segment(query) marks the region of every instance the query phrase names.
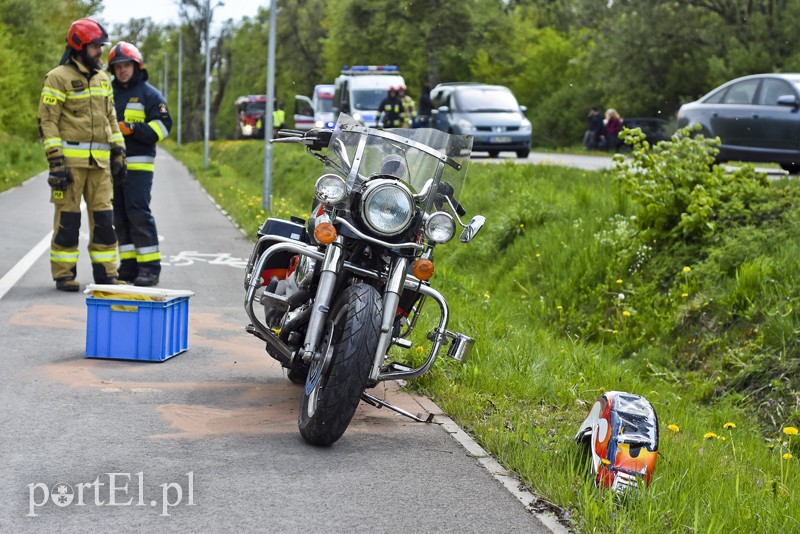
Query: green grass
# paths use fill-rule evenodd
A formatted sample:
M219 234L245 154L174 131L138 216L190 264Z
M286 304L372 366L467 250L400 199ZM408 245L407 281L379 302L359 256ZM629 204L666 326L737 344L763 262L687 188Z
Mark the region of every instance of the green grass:
M0 170L0 191L8 190L22 183L37 174L47 169L47 163L42 149L38 143L21 139L0 132Z
M771 184L771 194L783 199L781 215L768 221L722 229L706 240L642 249L630 221L635 208L609 172L592 172L548 166L472 164L462 201L470 214L486 214L489 223L472 244L451 243L438 248L435 284L451 305L451 328L478 339L471 360L464 365L442 358L431 372L413 385L430 396L539 495L561 507L575 529L582 532L792 532L800 530L799 477L800 437L782 433L782 427L799 427L797 407L797 286L797 186L788 181ZM593 486L586 453L573 442L574 433L594 400L607 389L629 391L649 398L660 418L660 458L650 489L621 500ZM202 144L184 146L178 154L208 190L251 235L266 215L260 209L263 143L213 142L210 169L202 171ZM298 146L275 146L273 216L307 215L312 186L322 167Z

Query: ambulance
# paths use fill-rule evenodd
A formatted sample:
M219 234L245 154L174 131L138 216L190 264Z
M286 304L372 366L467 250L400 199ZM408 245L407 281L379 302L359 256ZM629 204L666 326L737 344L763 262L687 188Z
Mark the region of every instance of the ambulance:
M312 97L297 95L295 99L294 121L295 129L300 130L309 130L313 128L333 128L335 121L333 109L334 90L335 86L331 84L322 84L315 86Z
M405 86L405 82L399 71L397 66L386 65L382 66L360 66L344 67L335 81L335 89L333 101L333 109L335 118L340 113L345 113L351 116L356 120L369 127L376 127L379 113L379 104L387 96L389 87Z

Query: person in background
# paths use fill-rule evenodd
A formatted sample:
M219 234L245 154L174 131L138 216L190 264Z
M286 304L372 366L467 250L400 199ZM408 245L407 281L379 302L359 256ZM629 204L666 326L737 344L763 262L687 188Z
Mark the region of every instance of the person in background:
M594 150L598 148L601 137L603 134L604 124L602 115L597 107L592 107L587 117L588 126L584 136L583 143L585 150Z
M415 127L430 127L432 111L431 88L429 84L425 84L422 86L417 119L415 122Z
M110 43L106 30L94 20L84 18L73 22L68 31L66 47L58 66L45 75L38 108L39 132L49 165L48 183L51 188L50 200L55 206L54 228L50 252L51 272L58 291L78 292L81 286L76 280L77 272L79 233L81 221L81 196L85 199L89 221L89 254L91 259L94 282L98 284L117 284L117 242L113 225L112 197L113 193L112 180L124 179L126 172L125 144L116 117L111 85L102 65L103 46Z
M387 97L384 98L379 105L376 121L380 126L381 122L384 128L394 128L401 127L402 123L402 119L401 115L403 107L402 101L398 96L398 90L394 87L390 87L387 91Z
M618 135L622 128L623 120L617 111L613 108L609 108L606 112L605 117L605 127L607 144L606 148L610 151L617 152L619 141Z
M406 91L407 89L405 85L398 86L398 96L402 103L402 110L401 114L402 120L402 127L411 128L417 118L416 104L413 98L408 95Z
M272 137L275 138L277 135L278 130L284 127L285 121L285 114L284 107L283 103L275 101L273 113L273 133Z
M157 89L147 82L148 74L144 67L142 55L134 45L120 40L109 52L109 71L114 74L113 86L117 118L126 143L128 160L128 176L114 179L114 219L120 255L119 278L138 286L154 286L160 281L161 259L157 229L150 207L156 149L156 144L168 136L173 123L165 99Z

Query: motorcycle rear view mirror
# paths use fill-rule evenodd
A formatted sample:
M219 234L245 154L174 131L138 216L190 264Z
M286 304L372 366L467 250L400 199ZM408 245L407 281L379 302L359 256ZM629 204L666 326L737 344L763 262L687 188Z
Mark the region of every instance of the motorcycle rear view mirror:
M484 224L486 220L484 216L480 215L475 215L465 227L460 235L459 240L463 243L467 243L474 239Z

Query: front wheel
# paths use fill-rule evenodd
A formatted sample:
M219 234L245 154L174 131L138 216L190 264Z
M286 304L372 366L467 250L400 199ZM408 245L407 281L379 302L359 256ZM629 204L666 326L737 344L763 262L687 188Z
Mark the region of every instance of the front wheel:
M354 415L367 384L380 333L381 297L376 289L366 284L358 284L347 288L339 295L330 311L321 345L320 358L312 363L309 369L298 422L301 435L311 444L325 446L333 444L343 435Z
M791 174L796 174L800 173L800 164L796 163L783 163L779 165L781 166L781 168L787 171Z

